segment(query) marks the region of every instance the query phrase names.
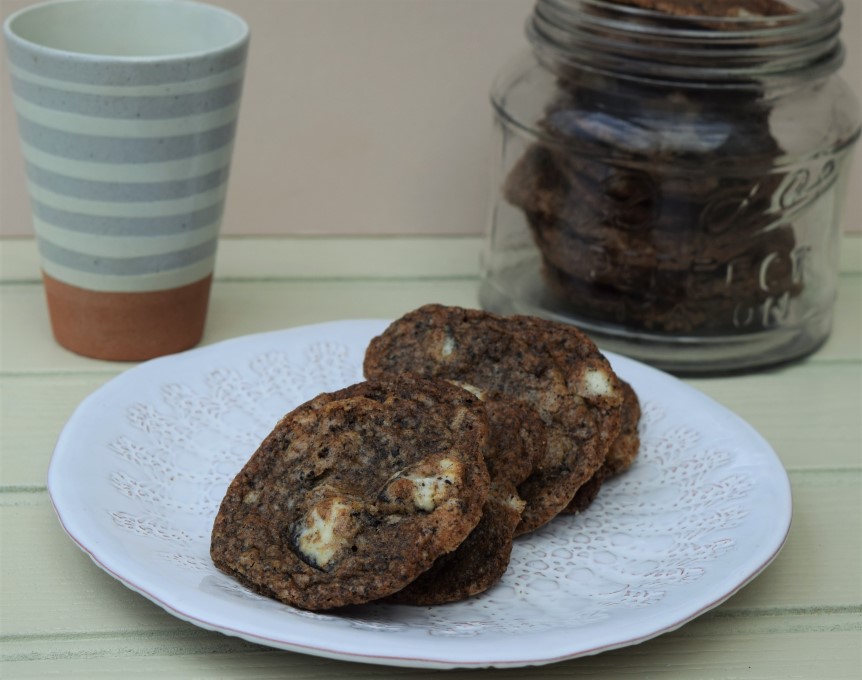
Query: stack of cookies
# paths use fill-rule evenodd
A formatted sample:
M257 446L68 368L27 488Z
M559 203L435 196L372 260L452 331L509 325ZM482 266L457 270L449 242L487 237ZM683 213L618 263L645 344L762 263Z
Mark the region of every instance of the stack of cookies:
M427 605L451 602L480 593L496 583L506 570L515 536L536 530L560 514L586 509L605 479L628 469L638 452L638 396L615 373L590 339L573 327L528 317L503 317L476 310L427 304L394 322L368 345L364 363L366 381L313 399L282 418L227 489L212 531L211 555L216 566L258 592L303 609L319 610L374 601Z
M788 177L775 169L784 152L771 131L772 104L755 81L744 87L699 88L610 75L566 63L558 68L557 91L538 122L539 138L528 146L508 174L503 191L508 202L522 211L540 256L543 279L562 307L581 317L657 333L707 335L735 331L760 331L768 321L752 313L769 300L790 300L803 291L798 260L802 257L792 225L783 221ZM614 4L652 11L632 14L646 26L627 37L635 44L651 31L675 26L722 45L722 31L739 27L731 21L741 16L762 17L792 14L795 10L779 0L699 0L612 0L607 9ZM698 23L705 16L714 18L705 26Z

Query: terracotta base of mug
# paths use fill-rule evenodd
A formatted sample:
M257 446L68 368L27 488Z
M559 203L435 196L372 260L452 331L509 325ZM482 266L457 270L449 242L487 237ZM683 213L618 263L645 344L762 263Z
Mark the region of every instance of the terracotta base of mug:
M53 332L58 343L71 351L92 358L117 361L139 361L181 351L195 346L202 338L207 311L212 276L176 289L139 293L100 292L74 287L42 273Z

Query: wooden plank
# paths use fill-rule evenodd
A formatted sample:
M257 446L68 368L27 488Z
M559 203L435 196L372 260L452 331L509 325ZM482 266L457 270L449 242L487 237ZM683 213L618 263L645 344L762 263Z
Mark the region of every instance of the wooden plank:
M862 231L857 231L853 233L846 233L842 239L839 255L839 271L846 273L862 273Z
M228 272L228 280L215 283L204 344L237 335L343 317L346 308L355 316L394 316L426 302L435 301L477 306L477 283L469 263L478 254L479 240L460 239L455 249L451 239L346 239L333 242L321 239L267 240L249 239L238 239L225 243L224 269ZM0 325L1 371L101 370L115 372L125 366L79 358L58 347L52 338L41 285L31 276L32 283L13 283L23 270L15 255L32 252L32 242L25 240L0 240L1 274L7 283L0 288ZM834 332L829 341L810 361L849 361L859 357L862 350L862 287L851 284L856 275L842 277ZM263 281L229 279L251 271ZM408 277L391 286L379 279L395 275ZM428 261L440 260L442 269L429 268ZM5 357L17 357L16 366L8 366ZM862 242L862 238L844 239L855 246ZM353 277L367 276L372 280L342 278L348 274ZM259 268L253 258L257 251L261 260ZM38 357L33 363L28 365L27 356ZM430 248L434 258L423 257ZM290 270L302 274L291 278ZM249 306L247 296L256 301ZM278 266L287 259L289 266ZM456 254L446 258L447 250ZM318 277L306 282L303 277ZM379 258L369 255L379 251Z
M265 282L218 282L214 285L203 345L248 334L344 318L393 318L427 302L476 306L476 286L472 281L430 279L417 281L405 280L394 284L381 281L355 280L344 282L333 281ZM121 363L99 361L75 355L58 346L53 340L40 285L21 285L0 287L0 311L3 321L0 325L1 372L6 374L27 373L103 372L112 374L129 366Z
M215 277L224 279L273 278L323 278L353 276L374 276L391 278L429 276L478 276L480 255L484 241L477 237L402 237L368 236L328 238L296 237L284 238L226 237L220 240ZM39 259L34 239L26 238L0 239L0 282L39 282ZM862 233L843 236L840 251L840 271L845 274L862 273Z
M717 379L691 379L686 382L708 395L741 417L758 430L772 446L785 466L793 470L821 468L825 459L833 467L862 468L862 418L859 413L862 402L862 364L824 363L810 361L803 364L760 373Z
M34 282L39 281L39 260L36 242L34 238L0 238L0 284L11 283Z
M14 618L0 617L4 635L53 635L108 634L112 631L138 631L173 630L184 625L98 569L63 533L45 492L16 493L0 493L0 543L8 555L26 555L28 559L4 560L0 572L0 600L5 610L15 612ZM862 582L857 569L848 566L862 563L862 481L859 473L801 472L793 475L795 518L787 544L777 559L761 576L720 608L739 616L745 613L767 613L777 617L790 612L813 614L835 608L857 607L862 614ZM840 517L841 531L833 530Z
M393 318L425 303L436 302L476 307L477 303L477 287L475 281L469 279L382 281L356 279L347 281L311 281L215 282L203 344L252 333L348 317L356 318L371 317ZM129 365L79 357L58 346L52 337L41 285L7 285L0 287L0 372L7 374L21 373L94 372L116 373ZM823 349L808 359L808 363L837 362L858 362L862 347L862 286L843 287L838 306L838 320L832 338Z
M809 364L762 374L721 379L703 379L687 381L736 413L759 431L771 444L786 467L793 470L819 469L827 459L831 468L862 468L862 419L858 414L862 401L862 364ZM48 463L57 437L70 414L81 400L118 371L106 369L103 373L23 373L4 376L0 396L0 487L34 486L43 487ZM302 312L310 319L316 310L309 309Z
M0 376L20 372L43 366L42 371L52 372L70 370L77 366L78 370L87 370L81 360L73 359L74 355L58 346L53 339L42 286L32 284L10 285L0 285Z
M849 566L862 563L862 471L799 471L791 474L793 505L793 519L787 541L781 553L762 575L725 603L721 611L768 611L772 609L815 611L819 608L854 607L862 625L862 580L859 569Z
M35 487L44 488L48 464L58 436L64 424L80 401L112 376L102 374L64 374L60 375L35 376L21 375L3 377L0 392L0 488Z
M108 634L112 631L172 631L186 625L127 588L96 566L67 536L58 522L46 492L7 492L0 495L0 543L3 547L4 558L0 563L0 600L3 612L14 612L14 616L0 616L0 638L34 635Z
M446 677L461 680L479 677L523 678L526 671L532 676L552 679L591 677L709 678L752 677L858 679L860 656L858 618L838 616L827 619L805 617L750 620L741 625L706 616L681 629L638 645L535 669L481 670L457 670L448 672ZM185 630L170 634L38 639L17 641L1 645L5 670L17 678L58 676L65 678L118 677L227 678L285 678L315 680L334 677L381 678L387 679L429 677L436 672L345 662L267 649L235 639L201 631Z
M835 361L841 362L852 361L859 361L862 356L862 283L860 274L843 275L839 281L838 297L835 304L832 334L824 345L814 354L806 360L812 362Z

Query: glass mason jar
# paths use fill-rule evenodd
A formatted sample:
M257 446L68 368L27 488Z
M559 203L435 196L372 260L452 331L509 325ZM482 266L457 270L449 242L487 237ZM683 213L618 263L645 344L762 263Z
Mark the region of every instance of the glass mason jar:
M844 60L839 35L842 6L839 0L742 0L721 4L731 16L691 16L692 9L717 3L674 0L538 0L526 28L531 47L500 74L491 94L496 117L495 193L483 258L482 307L502 313L533 314L577 324L603 346L677 373L721 373L781 363L813 352L829 336L838 277L839 221L851 151L861 129L858 106L848 87L834 74Z

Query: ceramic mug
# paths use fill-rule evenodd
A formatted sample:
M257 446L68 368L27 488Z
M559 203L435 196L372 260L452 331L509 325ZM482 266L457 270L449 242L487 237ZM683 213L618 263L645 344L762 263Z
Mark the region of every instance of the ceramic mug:
M227 186L249 40L249 28L242 19L224 9L185 0L60 0L31 6L12 15L3 23L14 99L49 312L55 339L78 354L109 360L139 360L188 349L202 338Z

